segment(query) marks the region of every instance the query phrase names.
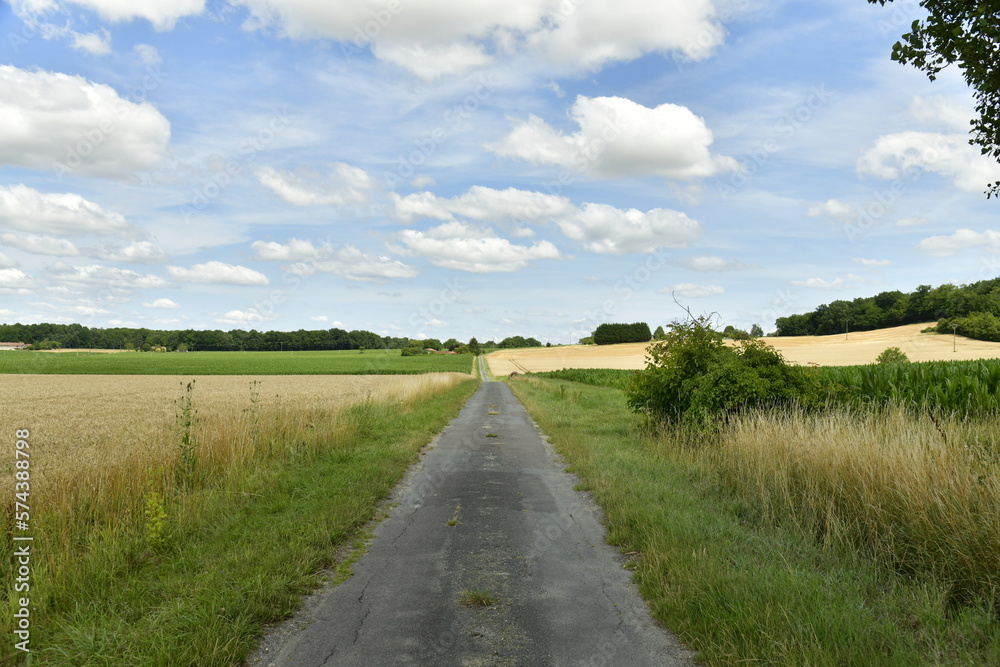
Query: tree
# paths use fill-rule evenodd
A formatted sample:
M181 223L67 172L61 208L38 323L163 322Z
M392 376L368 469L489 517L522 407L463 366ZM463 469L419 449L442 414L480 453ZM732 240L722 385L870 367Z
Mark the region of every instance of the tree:
M664 340L666 336L664 329L662 325L657 327L653 334L653 339L657 341Z
M760 325L756 323L752 325L750 332L750 336L755 337L763 337L764 335L763 329Z
M926 73L932 82L943 68L956 63L962 71L965 81L974 91L976 112L980 116L971 120L972 132L971 144L979 146L982 153L1000 161L1000 46L1000 26L996 18L1000 13L1000 0L921 0L920 5L929 12L924 20L914 20L910 30L893 46L892 59L903 64L909 64ZM987 197L1000 196L1000 180L988 186ZM870 3L883 5L893 0L869 0Z
M477 355L481 354L481 350L480 345L476 338L472 337L469 341L468 346L469 350L472 354Z
M454 338L450 338L443 343L443 347L448 350L451 351L460 346L461 342Z

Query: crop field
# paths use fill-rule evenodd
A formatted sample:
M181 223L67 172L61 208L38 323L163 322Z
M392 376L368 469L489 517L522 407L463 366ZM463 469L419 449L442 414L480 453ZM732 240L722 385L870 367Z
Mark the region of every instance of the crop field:
M1000 358L1000 343L974 340L959 336L919 333L935 322L872 331L824 336L777 337L761 339L779 351L791 363L806 366L843 366L871 364L885 348L898 347L913 361L958 361ZM609 369L641 369L645 367L647 343L629 343L614 345L580 345L495 351L486 357L492 372L498 376L516 372L544 372L571 368L582 369L600 368Z
M457 355L439 354L402 357L399 350L338 350L333 351L281 352L211 352L155 353L124 352L113 354L86 352L10 351L0 353L0 374L99 374L122 375L361 375L416 374L438 372L471 372L472 355Z
M157 593L158 563L172 563L163 576L189 564L172 560L177 549L252 511L271 515L285 508L313 532L305 564L282 564L292 570L274 578L256 620L240 617L240 647L218 642L218 632L234 632L231 618L220 617L215 630L207 628L203 646L185 649L200 657L246 649L263 622L295 601L286 588L331 556L333 539L364 522L426 442L464 401L475 382L466 372L394 376L219 376L7 375L0 384L0 433L30 430L31 529L34 534L33 594L40 646L93 653L107 664L167 664L163 658L136 657L157 644L141 641L142 630L114 627L116 617L163 595L177 596L171 608L178 624L195 623L193 616L216 602L194 602L184 592L190 581L178 581L176 593ZM15 457L9 455L0 465L0 519L8 536L0 547L0 580L11 581ZM214 558L274 559L286 548L280 541L251 548L218 534L205 549L238 552ZM211 564L190 567L218 568L218 577L252 579L235 589L208 587L205 595L238 599L276 565L258 565L262 572L231 570L205 556ZM113 650L71 630L82 623L124 645ZM9 636L14 608L6 590L0 600L0 629ZM37 664L92 664L83 658L55 654ZM169 664L234 664L232 659L194 657ZM295 473L301 477L280 493L273 481ZM138 576L134 586L149 590L129 593L121 577ZM331 477L326 483L310 466L325 466ZM297 527L280 523L272 529L286 535ZM194 630L186 626L175 633L180 642ZM440 398L457 392L461 395L443 404ZM136 632L130 643L117 638ZM109 611L86 613L104 604ZM0 652L0 664L7 656L7 645ZM201 605L185 612L184 603Z

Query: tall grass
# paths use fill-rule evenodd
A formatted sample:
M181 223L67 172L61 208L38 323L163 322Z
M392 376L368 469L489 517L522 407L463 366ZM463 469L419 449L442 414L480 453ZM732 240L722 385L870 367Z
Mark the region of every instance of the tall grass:
M975 423L952 418L937 420L895 406L859 414L836 410L820 414L797 412L752 413L731 419L715 435L716 442L700 452L734 495L742 500L750 513L769 523L790 522L823 545L860 552L903 573L929 577L948 586L954 603L985 601L1000 610L1000 452L1000 420L993 418Z

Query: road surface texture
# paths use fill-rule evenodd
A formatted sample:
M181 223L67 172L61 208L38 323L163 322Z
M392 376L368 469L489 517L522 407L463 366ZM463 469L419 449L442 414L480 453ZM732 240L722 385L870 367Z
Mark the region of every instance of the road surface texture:
M693 665L690 651L654 621L623 567L623 557L606 543L595 505L573 489L574 483L510 389L503 383L485 382L443 432L396 493L397 505L375 531L375 538L347 581L314 597L284 631L271 634L248 664L305 667L356 665ZM490 606L464 606L460 600L469 589L491 594L497 602Z

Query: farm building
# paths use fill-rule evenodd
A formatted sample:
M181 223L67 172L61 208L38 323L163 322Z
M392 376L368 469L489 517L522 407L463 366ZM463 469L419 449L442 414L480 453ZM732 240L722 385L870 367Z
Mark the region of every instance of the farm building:
M16 350L25 349L26 345L22 343L6 342L0 342L0 351L7 350Z

